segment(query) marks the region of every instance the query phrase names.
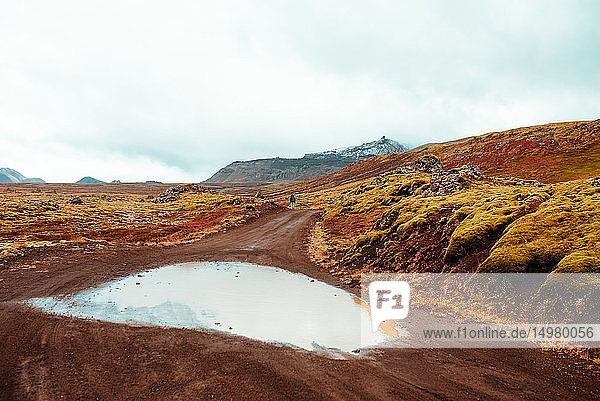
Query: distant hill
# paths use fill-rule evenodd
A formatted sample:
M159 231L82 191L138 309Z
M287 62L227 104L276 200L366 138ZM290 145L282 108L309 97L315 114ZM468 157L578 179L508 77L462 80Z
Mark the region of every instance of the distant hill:
M76 182L76 183L80 184L83 183L87 184L88 183L105 183L102 181L89 176L86 176Z
M468 164L479 165L483 174L500 177L514 177L535 180L545 183L554 183L600 175L600 120L565 122L518 128L500 132L495 132L437 144L429 144L401 153L383 155L359 161L341 170L328 175L294 185L288 190L301 191L314 191L374 177L415 161L420 157L429 154L434 155L441 160L445 168L453 168Z
M17 171L9 168L0 168L0 183L45 183L45 181L39 178L27 178Z
M268 182L282 182L305 181L337 171L357 161L378 155L390 153L404 152L408 149L399 143L384 136L379 140L356 146L346 148L306 154L301 158L270 158L245 161L236 161L221 169L206 182L227 183L235 183L258 184Z
M5 183L17 183L25 181L25 177L17 171L9 168L0 168L0 182Z

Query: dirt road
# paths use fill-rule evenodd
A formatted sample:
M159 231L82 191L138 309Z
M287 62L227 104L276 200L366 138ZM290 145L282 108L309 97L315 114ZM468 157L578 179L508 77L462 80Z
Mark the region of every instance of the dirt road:
M600 398L599 378L584 365L571 358L533 350L387 350L373 353L367 357L337 360L312 353L213 332L152 327L140 327L52 316L18 305L13 302L33 297L67 294L131 273L171 263L204 260L246 261L276 266L303 273L334 285L344 287L337 279L310 262L305 251L307 230L317 216L316 211L280 211L226 233L218 234L196 243L169 247L87 246L77 249L39 251L21 262L30 268L0 271L0 399L34 399L45 400L68 399L291 399L351 399L547 399L576 400Z

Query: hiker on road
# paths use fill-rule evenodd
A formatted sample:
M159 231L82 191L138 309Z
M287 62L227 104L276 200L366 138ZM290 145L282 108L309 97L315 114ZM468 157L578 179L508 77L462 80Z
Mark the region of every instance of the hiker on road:
M290 199L290 208L293 209L294 209L295 205L295 198L294 194L291 194Z

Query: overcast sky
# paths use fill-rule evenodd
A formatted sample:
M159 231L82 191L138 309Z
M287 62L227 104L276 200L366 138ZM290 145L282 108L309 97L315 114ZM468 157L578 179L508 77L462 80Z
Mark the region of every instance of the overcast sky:
M359 144L385 135L412 146L540 123L600 118L600 2L590 1L331 1L106 1L0 1L0 167L11 167L30 177L40 177L53 182L72 182L87 174L103 180L200 181L231 161L273 156L294 157L316 151Z

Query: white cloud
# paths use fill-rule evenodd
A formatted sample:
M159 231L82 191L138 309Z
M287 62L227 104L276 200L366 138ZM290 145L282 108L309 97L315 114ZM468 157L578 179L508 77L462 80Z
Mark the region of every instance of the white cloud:
M413 145L548 121L597 118L600 102L600 74L596 64L600 38L595 32L590 3L506 2L357 2L337 1L291 2L102 1L6 2L0 5L0 155L1 164L52 181L71 181L87 174L104 179L183 181L204 179L232 160L279 155L290 156L372 140L383 134Z

